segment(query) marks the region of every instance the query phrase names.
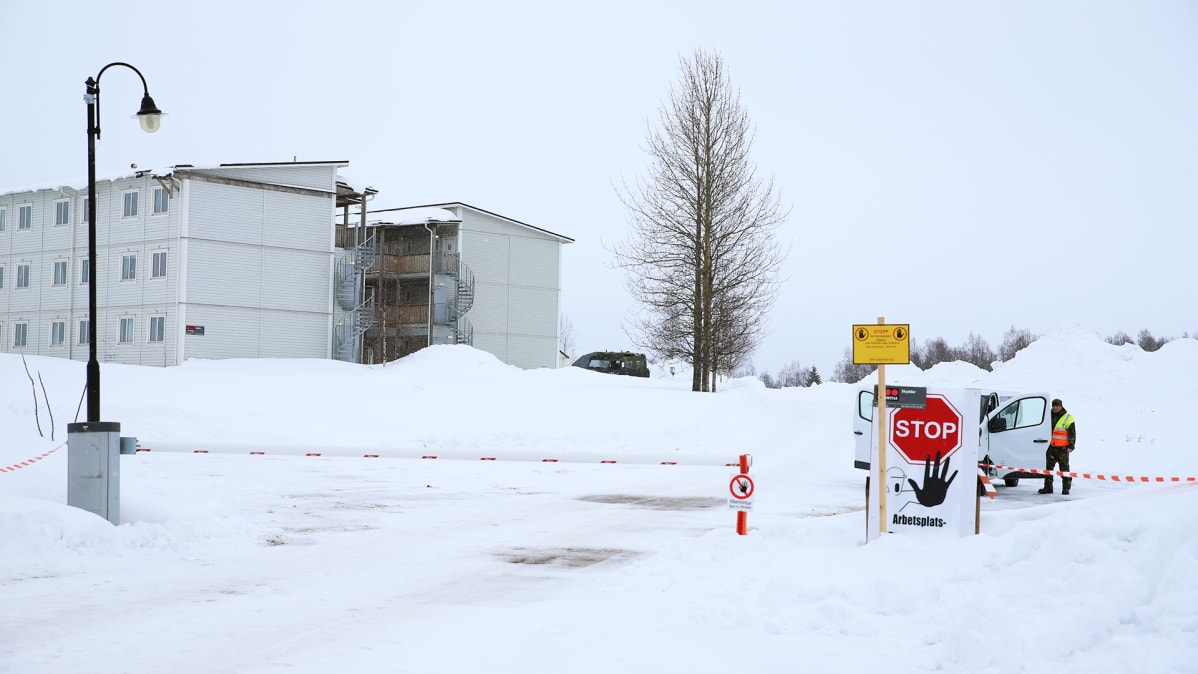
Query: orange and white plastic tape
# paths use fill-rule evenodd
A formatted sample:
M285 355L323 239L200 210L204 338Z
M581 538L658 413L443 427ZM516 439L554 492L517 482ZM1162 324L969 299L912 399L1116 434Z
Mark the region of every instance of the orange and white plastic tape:
M1053 475L1063 477L1104 480L1118 482L1153 483L1165 483L1198 482L1198 477L1168 477L1126 476L1091 473L1058 471L1052 471L1040 469L1020 468L994 464L983 464L983 466L1012 471L1037 474L1046 476Z
M977 469L978 473L979 479L983 485L986 495L993 499L996 497L996 490L983 469L980 467Z
M38 456L4 467L0 467L0 473L7 472L11 472L34 464L51 455L59 449L66 445L65 441L64 443Z

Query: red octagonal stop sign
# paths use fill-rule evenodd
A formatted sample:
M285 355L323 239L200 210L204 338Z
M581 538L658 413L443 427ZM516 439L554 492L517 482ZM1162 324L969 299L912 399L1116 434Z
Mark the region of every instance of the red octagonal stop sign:
M963 418L960 412L941 395L929 393L926 398L925 409L901 408L890 413L889 445L898 451L907 462L915 464L924 464L926 459L934 460L939 451L942 461L962 446Z

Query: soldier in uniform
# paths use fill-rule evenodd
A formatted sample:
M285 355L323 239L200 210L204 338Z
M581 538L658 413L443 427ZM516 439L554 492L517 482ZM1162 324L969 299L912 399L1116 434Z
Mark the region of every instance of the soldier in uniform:
M1059 470L1063 472L1069 472L1069 455L1075 449L1076 434L1075 421L1071 414L1064 408L1060 399L1053 399L1051 406L1052 433L1050 445L1046 451L1046 471L1053 471L1055 466L1059 466ZM1044 487L1037 492L1041 494L1053 494L1053 476L1049 474L1045 476ZM1063 488L1062 495L1069 495L1072 478L1063 476L1062 481Z

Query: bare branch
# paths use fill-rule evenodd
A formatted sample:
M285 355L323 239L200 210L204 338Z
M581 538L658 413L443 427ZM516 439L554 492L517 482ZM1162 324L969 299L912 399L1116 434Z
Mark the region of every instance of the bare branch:
M47 411L50 417L51 431L51 440L55 440L55 428L51 404L46 393L44 382L39 370L38 381L42 391L42 396L46 403Z
M31 388L33 392L34 412L35 421L40 437L44 437L44 434L41 428L36 385L27 365L24 353L21 354L23 366L31 384Z

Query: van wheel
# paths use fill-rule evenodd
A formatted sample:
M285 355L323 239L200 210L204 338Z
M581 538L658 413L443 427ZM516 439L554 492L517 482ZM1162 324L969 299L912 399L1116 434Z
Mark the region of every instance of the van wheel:
M1019 478L1013 478L1007 477L1009 478L1004 478L1004 485L1007 487L1014 487L1018 486Z

